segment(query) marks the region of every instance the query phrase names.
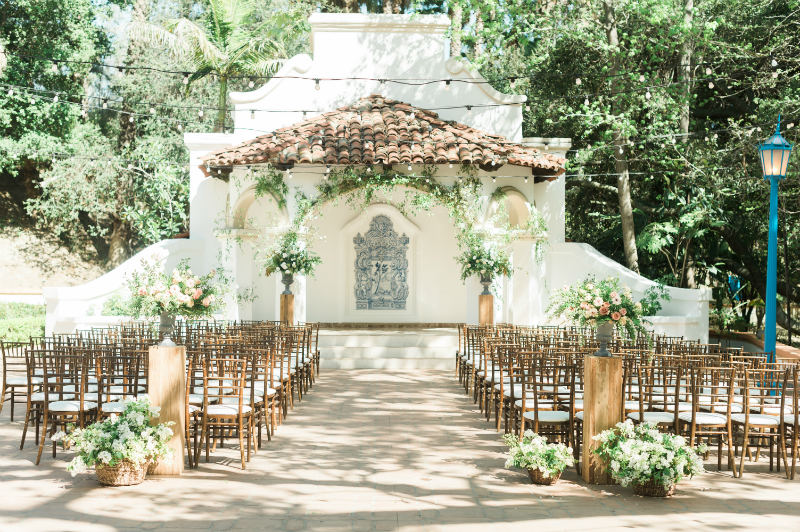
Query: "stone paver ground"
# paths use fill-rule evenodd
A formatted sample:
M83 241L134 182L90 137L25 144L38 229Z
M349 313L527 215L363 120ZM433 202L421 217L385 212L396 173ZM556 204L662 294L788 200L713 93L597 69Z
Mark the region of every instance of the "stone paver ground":
M0 421L0 531L116 531L150 529L221 530L299 530L498 531L593 530L647 528L656 530L747 529L797 530L800 526L800 481L788 481L780 474L766 472L761 463L747 469L744 479L731 479L729 472L711 472L681 484L676 496L664 501L633 496L630 490L618 487L589 487L581 483L574 471L567 471L555 487L531 486L524 472L504 469L504 448L499 436L483 419L449 372L419 371L325 370L310 394L294 410L271 443L267 443L242 472L238 465L238 450L234 445L212 454L211 462L178 478L151 479L136 487L101 488L90 474L72 478L64 469L71 454L63 451L55 461L46 452L40 466L34 466L35 448L32 439L23 451L18 450L21 423L9 423L7 407Z

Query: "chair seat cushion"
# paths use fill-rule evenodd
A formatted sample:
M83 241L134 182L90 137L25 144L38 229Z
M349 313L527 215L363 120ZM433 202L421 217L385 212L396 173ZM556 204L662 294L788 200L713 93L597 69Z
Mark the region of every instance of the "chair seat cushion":
M569 421L569 412L561 411L556 411L541 410L537 411L528 411L523 413L524 419L533 420L538 416L538 421L541 423L565 423Z
M266 388L267 392L265 395L264 390L264 385L262 384L257 384L254 388L256 394L260 396L266 395L266 396L270 397L276 394L277 390L273 388L269 387Z
M189 404L191 405L188 405L188 409L190 414L193 414L201 411L201 407L193 405Z
M751 426L778 426L780 421L779 417L770 415L760 414L750 414L748 419ZM743 413L731 414L731 420L736 423L741 424L745 424L746 415Z
M784 405L782 412L781 408L778 404L777 406L765 406L760 409L760 413L772 416L780 416L781 413L786 414L792 414L793 410L791 405ZM741 408L737 411L741 413Z
M26 386L28 381L26 375L6 375L6 384L13 386ZM32 381L34 384L38 384L42 383L43 378L39 377L33 377Z
M700 412L695 412L695 425L724 425L728 422L726 416L718 413ZM678 417L682 421L688 423L692 423L692 412L681 412Z
M111 402L106 402L101 404L100 410L105 413L120 413L124 412L127 402L125 401L113 401Z
M627 415L628 418L636 422L643 421L649 423L661 424L672 423L674 422L674 414L666 412L632 412Z
M81 409L80 401L72 400L63 400L59 401L49 402L48 409L53 412L79 412ZM96 409L97 403L88 401L84 401L83 406L84 411Z
M207 414L210 416L234 416L239 413L238 400L236 405L227 404L209 405L207 409ZM242 405L242 413L245 414L251 412L251 407L248 405Z
M710 412L721 413L726 413L728 408L728 403L720 402L715 402L705 401L700 400L698 405L701 410ZM737 403L731 403L730 408L732 413L738 413L742 412L743 408L741 404Z
M677 406L679 412L691 412L693 409L693 404L690 402L679 402ZM674 412L674 404L668 404L664 409L665 411L670 412Z
M45 392L34 392L31 396L31 402L43 402L45 399ZM60 399L61 400L74 400L75 396L71 394L63 394ZM60 400L56 394L51 394L51 400Z
M581 410L581 411L575 413L574 418L575 419L579 421L583 421L584 415L584 411Z
M529 393L526 397L526 403L525 405L526 411L530 411L534 409L534 401L532 396ZM541 407L548 407L552 406L553 402L549 400L539 400L537 404ZM522 399L520 399L515 401L515 407L522 409Z

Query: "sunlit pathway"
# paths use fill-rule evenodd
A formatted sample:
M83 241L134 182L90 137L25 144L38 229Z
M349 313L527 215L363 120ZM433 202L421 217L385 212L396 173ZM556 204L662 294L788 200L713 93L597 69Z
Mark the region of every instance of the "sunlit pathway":
M71 453L62 453L56 461L46 453L41 466L34 466L35 450L32 439L24 451L17 451L20 423L9 423L6 408L0 423L0 530L74 530L78 531L154 529L219 530L447 530L451 531L520 530L590 530L637 527L665 530L747 528L796 529L800 510L800 481L790 482L776 474L753 473L740 480L731 479L728 473L711 473L683 484L671 500L652 500L633 496L626 488L591 489L580 484L571 470L556 487L533 487L522 472L504 470L503 444L456 384L451 373L433 370L412 372L355 370L324 371L311 393L293 411L272 442L255 456L244 473L238 467L238 448L230 447L214 453L210 462L180 478L150 480L139 486L102 489L90 474L72 479L64 468Z

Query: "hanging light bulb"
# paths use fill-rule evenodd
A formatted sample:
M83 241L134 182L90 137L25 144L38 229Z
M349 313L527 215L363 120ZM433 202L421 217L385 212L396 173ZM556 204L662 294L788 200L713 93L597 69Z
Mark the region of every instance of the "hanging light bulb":
M619 149L619 153L620 155L624 154L624 149L621 145Z
M292 170L287 168L286 175L288 179L292 179L293 177Z
M579 77L575 79L575 84L578 86L580 86L582 83L581 77L580 79Z
M648 88L645 96L647 100L651 99L652 95Z
M253 80L249 80L248 87L252 89L252 87L253 89L255 84Z
M368 165L367 168L367 173L372 173L373 169L372 165Z
M253 119L255 118L255 112L256 111L252 110L250 112L250 118Z
M708 87L709 89L713 89L714 87L714 83L710 81L709 80Z
M585 106L589 106L590 104L590 102L588 98L589 97L585 98L584 103Z
M466 108L467 112L470 112L472 110L472 106L471 105L467 105Z
M528 181L528 176L526 176L528 175L524 176L524 182L527 183Z
M177 129L180 131L182 131L182 124L180 123L177 124Z
M773 68L778 66L778 64L777 60L773 58L771 62L771 65Z
M639 79L640 82L644 82L645 80L645 76L642 74L640 74Z
M203 117L204 113L204 112L201 108L198 112L198 116L201 118Z
M448 166L451 170L453 168L453 164L451 162L450 164L449 162Z
M8 94L9 97L13 96L14 92L13 89L9 89Z
M58 94L55 94L53 98L53 102L56 103L58 102L59 98Z
M103 109L107 109L108 108L108 104L107 99L104 99L103 102L102 107Z
M156 113L156 109L153 107L150 108L150 113L153 115L157 114Z
M58 73L59 71L58 65L57 62L54 62L52 66L52 69L53 73Z
M183 83L184 85L188 85L189 81L189 77L188 74L185 74L183 79Z
M773 79L777 79L778 77L778 72L774 72L773 71L772 76Z
M705 72L706 76L710 76L712 73L712 69L709 67L708 66L705 70Z
M530 105L525 105L525 110L526 112L530 112Z
M129 123L133 123L134 121L134 117L135 116L131 115L129 117Z
M409 172L412 171L412 165L409 163L407 167L407 169Z
M496 183L496 176L492 176L492 182L495 183Z
M315 90L319 91L320 89L320 81L319 79L315 79L314 81L315 83L315 87L314 85Z
M329 165L326 165L326 168L325 173L328 174L330 173L331 169Z
M30 100L30 105L34 105L35 104L35 100L32 96Z
M451 81L452 80L448 79L446 80L445 81L445 89L448 90L450 89Z

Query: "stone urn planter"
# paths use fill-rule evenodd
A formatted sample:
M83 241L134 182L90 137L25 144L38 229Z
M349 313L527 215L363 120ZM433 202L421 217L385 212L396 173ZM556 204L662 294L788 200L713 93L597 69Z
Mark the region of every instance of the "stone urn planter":
M176 315L164 312L160 314L159 331L162 340L159 345L167 347L173 347L176 345L171 337L172 332L175 324Z
M292 273L284 272L282 275L281 281L284 286L284 290L281 295L292 295L291 288L291 284L292 286L294 280Z
M607 349L607 345L613 338L614 326L611 321L604 321L597 324L596 335L596 339L599 345L598 351L596 351L592 356L605 357L611 357L612 355Z

